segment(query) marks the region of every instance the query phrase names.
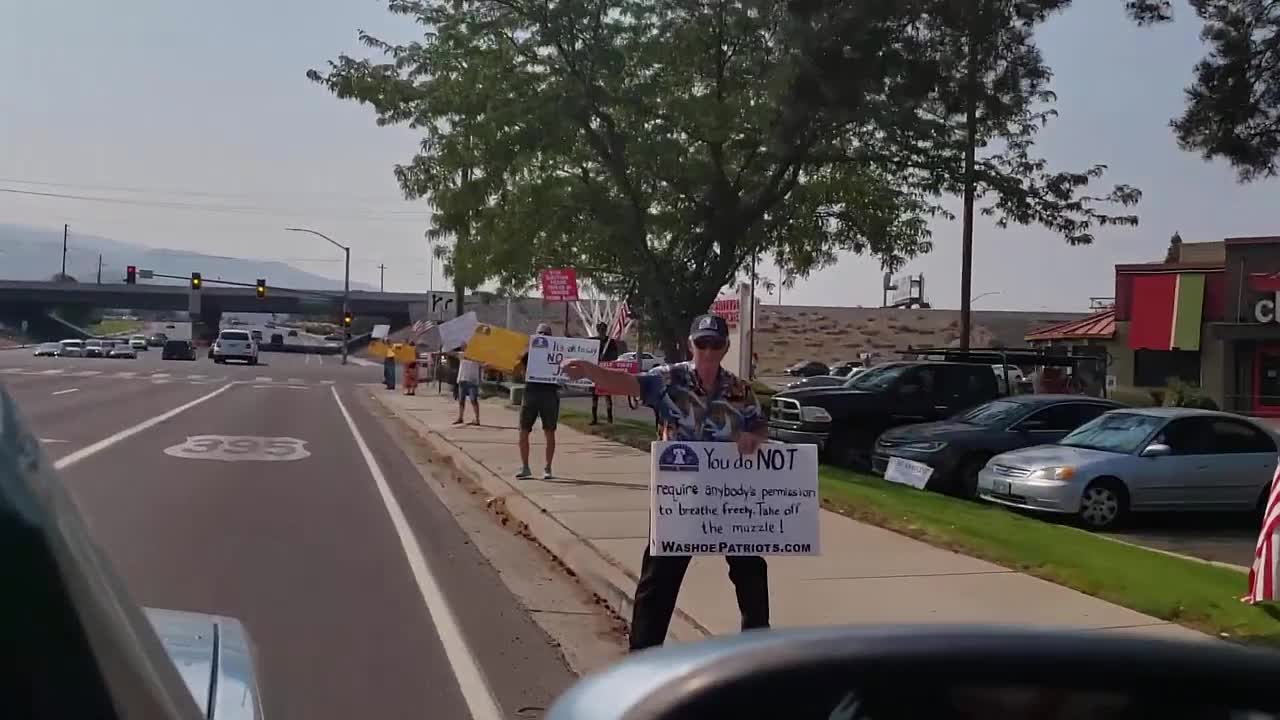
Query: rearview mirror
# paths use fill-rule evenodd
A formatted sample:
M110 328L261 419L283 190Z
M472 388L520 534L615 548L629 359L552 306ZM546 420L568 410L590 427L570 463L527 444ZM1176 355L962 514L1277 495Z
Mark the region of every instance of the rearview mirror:
M785 718L823 720L998 717L1007 720L1055 718L1196 718L1269 717L1280 705L1280 694L1274 693L1274 679L1280 671L1280 655L1212 639L1172 641L1119 632L1061 631L931 625L927 626L746 631L740 635L634 653L613 667L580 680L551 706L547 720L668 720L702 718Z
M1143 457L1160 457L1172 455L1172 448L1166 444L1158 443L1153 443L1145 448L1140 455Z

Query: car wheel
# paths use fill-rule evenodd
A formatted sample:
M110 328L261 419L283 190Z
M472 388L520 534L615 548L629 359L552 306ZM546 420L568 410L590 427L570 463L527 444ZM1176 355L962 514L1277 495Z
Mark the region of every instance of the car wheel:
M1113 478L1102 478L1090 483L1082 494L1078 516L1081 523L1090 529L1099 530L1116 526L1128 511L1129 497L1122 483Z
M966 458L959 466L956 472L956 480L953 486L960 497L971 500L976 500L978 496L978 475L990 458L986 456L979 455Z

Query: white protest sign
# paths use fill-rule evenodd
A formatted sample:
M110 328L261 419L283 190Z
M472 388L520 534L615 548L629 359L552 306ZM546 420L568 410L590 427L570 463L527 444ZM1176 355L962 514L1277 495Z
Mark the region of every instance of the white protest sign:
M390 329L390 324L378 324L373 326L371 333L371 339L380 339L384 340L388 337Z
M526 372L526 382L555 383L588 388L592 386L591 382L585 378L577 381L572 381L561 373L561 363L567 359L582 359L596 364L598 357L599 341L595 339L574 338L534 335L530 339Z
M933 472L933 467L920 462L894 456L890 456L884 477L887 481L906 485L919 489L925 488Z
M819 555L819 527L818 458L816 445L763 444L753 455L741 455L733 442L654 442L651 447L651 503L650 554L655 555Z
M440 324L437 327L441 343L441 351L447 351L455 350L468 342L475 331L478 324L477 314L472 310L461 316Z

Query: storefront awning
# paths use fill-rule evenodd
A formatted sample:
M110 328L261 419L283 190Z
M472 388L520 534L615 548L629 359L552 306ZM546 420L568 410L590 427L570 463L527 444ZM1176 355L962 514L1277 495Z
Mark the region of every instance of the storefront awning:
M1205 289L1205 275L1201 273L1152 273L1133 276L1129 337L1129 349L1198 351L1200 347L1202 318Z

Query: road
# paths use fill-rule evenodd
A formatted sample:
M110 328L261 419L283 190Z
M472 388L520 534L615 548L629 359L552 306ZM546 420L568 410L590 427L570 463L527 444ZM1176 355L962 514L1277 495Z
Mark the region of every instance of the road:
M377 368L340 365L336 357L265 354L259 367L161 360L154 349L133 360L34 358L26 351L0 351L0 377L58 467L95 538L141 605L227 614L243 621L256 644L267 718L435 717L488 719L535 716L575 678L553 641L508 586L422 476L388 426L366 408L368 390L355 385L378 380Z

